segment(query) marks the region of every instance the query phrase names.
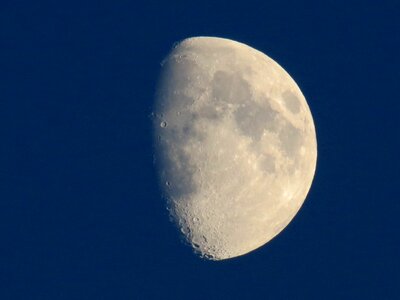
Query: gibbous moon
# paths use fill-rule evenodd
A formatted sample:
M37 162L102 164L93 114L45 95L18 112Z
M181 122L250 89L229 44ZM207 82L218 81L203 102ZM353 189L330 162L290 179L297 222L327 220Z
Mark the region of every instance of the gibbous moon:
M300 89L287 72L268 56L242 43L227 39L211 37L197 37L184 40L175 47L163 62L154 108L154 134L156 165L171 217L187 241L200 256L213 260L221 260L243 255L267 243L286 227L300 209L310 188L316 168L317 148L315 128L309 107Z

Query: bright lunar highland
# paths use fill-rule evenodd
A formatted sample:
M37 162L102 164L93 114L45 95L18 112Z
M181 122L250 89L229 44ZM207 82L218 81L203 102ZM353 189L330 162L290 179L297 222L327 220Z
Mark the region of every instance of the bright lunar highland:
M314 123L309 107L300 89L287 72L268 56L242 43L227 39L211 37L197 37L186 39L176 45L163 62L154 108L154 136L157 168L171 217L195 252L206 259L221 260L243 255L265 244L283 230L298 212L306 197L311 185L316 168L317 146Z

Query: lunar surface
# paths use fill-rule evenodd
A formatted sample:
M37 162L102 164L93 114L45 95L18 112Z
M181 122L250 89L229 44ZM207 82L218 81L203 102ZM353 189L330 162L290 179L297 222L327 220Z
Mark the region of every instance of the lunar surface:
M317 148L315 129L310 109L299 87L283 68L266 55L244 44L226 39L211 37L197 37L184 40L176 46L162 63L160 80L156 95L153 116L156 166L171 218L175 222L185 239L201 257L213 260L227 259L245 254L267 243L286 227L300 209L310 188L316 168Z

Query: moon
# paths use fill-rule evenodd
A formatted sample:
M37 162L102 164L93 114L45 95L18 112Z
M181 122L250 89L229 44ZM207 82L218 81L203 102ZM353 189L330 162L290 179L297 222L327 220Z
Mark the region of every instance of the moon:
M280 65L263 53L242 43L227 39L214 37L192 37L184 40L175 46L162 63L161 73L154 104L153 120L156 169L171 218L185 239L193 248L194 252L205 259L222 260L244 255L264 245L284 229L299 211L310 189L316 168L317 146L314 122L308 105L301 91L293 79Z

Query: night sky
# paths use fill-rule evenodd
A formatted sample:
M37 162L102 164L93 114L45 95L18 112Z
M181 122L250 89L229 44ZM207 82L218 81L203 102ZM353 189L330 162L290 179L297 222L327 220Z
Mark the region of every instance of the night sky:
M75 1L4 1L0 2L0 299L254 299L400 299L400 163L399 156L400 4L395 1L228 1ZM150 116L161 62L175 43L185 38L200 35L223 37L245 43L265 53L283 66L299 85L309 104L317 130L318 158L316 174L309 194L299 213L283 232L263 247L242 257L216 262L199 259L180 239L177 231L169 221L153 165L152 130Z

